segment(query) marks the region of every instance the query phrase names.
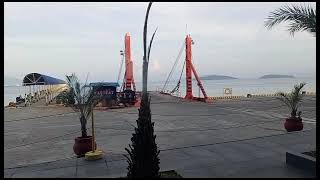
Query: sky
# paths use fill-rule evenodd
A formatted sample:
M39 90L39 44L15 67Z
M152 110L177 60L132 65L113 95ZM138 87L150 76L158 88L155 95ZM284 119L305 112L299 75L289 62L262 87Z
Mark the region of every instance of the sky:
M155 2L151 8L149 17L148 34L149 41L154 30L159 27L152 47L149 68L149 80L158 81L165 80L184 42L185 36L189 33L195 43L192 47L194 66L200 76L212 74L225 75L241 78L257 78L266 74L286 74L305 77L315 77L316 71L316 38L308 32L298 32L292 37L286 29L288 24L284 23L269 30L264 27L264 22L269 13L288 3L282 2L205 2L200 3L180 2L173 3ZM28 73L36 72L64 79L66 74L76 73L83 80L86 76L91 81L117 81L121 61L120 50L124 50L124 39L125 33L130 32L135 82L141 81L142 77L143 37L143 24L148 2L112 2L107 3L71 2L67 3L39 2L4 2L4 75L21 79ZM177 78L180 74L185 56L184 51L173 76ZM316 3L306 3L290 2L289 4L302 4L310 5L315 8Z

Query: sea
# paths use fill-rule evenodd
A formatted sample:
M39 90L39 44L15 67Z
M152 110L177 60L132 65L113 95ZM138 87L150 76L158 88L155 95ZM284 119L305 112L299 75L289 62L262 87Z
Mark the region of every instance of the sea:
M230 88L233 96L245 96L248 94L271 94L276 93L280 91L284 92L288 92L292 90L295 84L303 82L307 83L306 84L302 91L312 92L316 92L316 77L313 78L280 78L258 79L239 79L217 80L202 80L202 83L207 95L209 96L225 96L224 91L225 88ZM4 86L4 106L8 105L10 101L11 102L15 102L15 98L20 95L24 97L25 92L29 89L23 86ZM171 91L177 85L177 81L167 83L167 86L164 87L165 81L159 81L157 82L148 82L148 90L151 91ZM180 86L178 91L173 95L184 97L186 90L185 79L183 79ZM196 81L193 81L193 96L198 97L203 97L203 96L198 87ZM137 81L136 85L137 91L141 90L142 84Z

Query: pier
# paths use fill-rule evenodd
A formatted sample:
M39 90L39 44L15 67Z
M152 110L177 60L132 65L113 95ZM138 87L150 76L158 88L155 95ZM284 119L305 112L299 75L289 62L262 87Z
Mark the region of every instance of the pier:
M24 86L24 94L20 94L20 96L16 98L16 102L10 102L8 106L9 107L24 106L24 107L37 105L42 104L48 105L53 102L53 101L58 94L67 88L66 86L66 82L60 79L59 79L38 73L30 73L26 75L25 75L22 81L22 86Z
M217 99L212 103L198 102L161 94L157 92L151 92L151 106L152 120L155 124L156 141L160 150L160 170L175 170L184 177L314 177L314 175L293 167L286 165L286 151L295 151L302 152L316 149L316 95L306 95L302 103L301 108L304 127L303 131L289 133L284 129L283 124L289 112L286 106L282 105L275 97L263 96L229 100ZM121 109L95 110L96 136L98 147L105 151L105 157L101 160L93 162L87 162L81 158L76 158L73 151L74 138L81 135L78 114L68 107L50 105L46 106L22 107L4 110L4 177L125 177L127 170L127 162L123 155L132 135L138 116L138 107L133 107Z

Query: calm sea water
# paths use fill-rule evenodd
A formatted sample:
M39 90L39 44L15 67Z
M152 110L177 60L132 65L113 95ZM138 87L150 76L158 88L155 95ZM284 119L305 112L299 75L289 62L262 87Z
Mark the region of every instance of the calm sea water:
M268 94L275 93L279 91L289 92L295 84L302 82L306 82L307 83L303 90L305 91L316 92L316 78L297 78L293 79L283 78L276 78L274 79L245 79L223 80L203 80L202 82L206 92L208 96L223 96L223 88L232 88L232 95L238 96L242 95L251 94ZM16 97L20 95L24 95L25 91L25 87L10 86L8 87L4 87L4 105L8 105L8 103L12 101L14 102ZM148 85L148 90L153 91L162 89L164 82L150 82ZM180 96L185 96L185 80L183 79L181 83L180 90ZM193 81L193 93L194 97L199 95L199 89L197 86L195 81ZM177 82L170 82L165 90L172 90L176 86ZM138 90L141 90L141 82L136 84Z

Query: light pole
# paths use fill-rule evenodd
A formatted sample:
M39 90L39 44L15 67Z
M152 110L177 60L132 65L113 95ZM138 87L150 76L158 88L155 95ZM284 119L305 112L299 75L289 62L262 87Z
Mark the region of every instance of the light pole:
M122 57L121 60L120 68L117 80L117 83L119 83L120 76L122 71L122 68L124 60L124 54L123 50L120 50L120 56Z

